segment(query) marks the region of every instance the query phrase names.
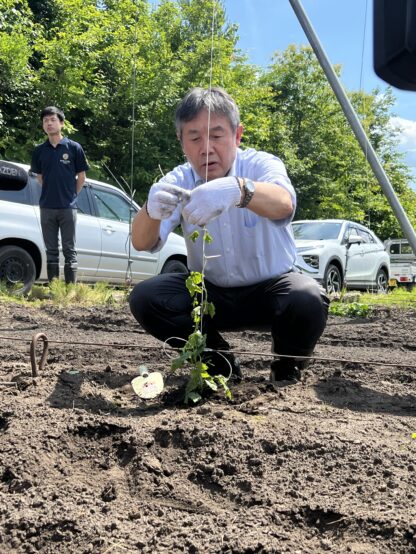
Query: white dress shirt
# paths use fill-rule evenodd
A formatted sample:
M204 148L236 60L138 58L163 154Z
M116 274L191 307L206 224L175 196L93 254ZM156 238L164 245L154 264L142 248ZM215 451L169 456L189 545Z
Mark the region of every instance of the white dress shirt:
M213 239L212 243L205 243L205 252L203 256L202 228L186 223L181 216L181 208L176 209L170 218L162 221L160 229L160 239L153 251L159 251L165 243L170 232L181 224L188 252L188 266L191 271L202 272L205 257L204 276L211 283L224 287L230 287L250 285L275 277L292 269L296 256L296 249L290 225L296 206L296 194L287 175L286 169L282 161L274 155L252 149L237 149L237 155L229 175L248 178L254 181L274 183L286 189L291 195L294 208L292 216L283 220L273 220L258 215L246 208L231 208L206 225L207 230ZM177 167L162 179L190 191L204 181L196 174L190 164L186 163ZM188 238L195 230L199 230L199 237L194 243Z

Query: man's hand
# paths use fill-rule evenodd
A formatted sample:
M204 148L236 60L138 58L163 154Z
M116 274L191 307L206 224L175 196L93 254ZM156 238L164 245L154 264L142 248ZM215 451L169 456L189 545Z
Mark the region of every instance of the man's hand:
M189 191L164 181L160 181L160 182L153 184L150 189L147 201L147 212L152 219L159 220L163 220L169 218L173 213L179 204L187 202L190 196Z
M193 225L204 226L230 208L238 205L241 198L241 191L237 177L222 177L198 186L192 190L189 201L184 208L182 213L185 220Z

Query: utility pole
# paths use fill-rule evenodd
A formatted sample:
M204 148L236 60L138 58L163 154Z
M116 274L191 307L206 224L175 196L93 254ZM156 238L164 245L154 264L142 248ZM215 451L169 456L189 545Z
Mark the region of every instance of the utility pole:
M360 145L394 213L398 220L404 235L408 240L416 256L416 234L381 164L362 126L360 121L333 68L304 10L300 0L289 0L291 5L328 80Z

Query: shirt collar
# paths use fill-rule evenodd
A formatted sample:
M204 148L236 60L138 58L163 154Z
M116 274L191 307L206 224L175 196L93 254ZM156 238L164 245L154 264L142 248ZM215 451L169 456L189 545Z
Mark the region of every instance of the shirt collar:
M68 138L67 137L63 137L57 144L58 147L58 145L62 145L66 146L68 142ZM50 146L53 147L53 146L49 140L49 137L45 142L45 144Z

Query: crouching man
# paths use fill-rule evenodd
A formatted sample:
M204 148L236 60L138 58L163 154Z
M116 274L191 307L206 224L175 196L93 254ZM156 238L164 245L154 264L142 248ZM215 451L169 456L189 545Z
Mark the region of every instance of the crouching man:
M310 356L326 325L329 301L323 289L310 277L300 273L295 268L296 250L290 226L296 207L296 194L281 160L273 155L251 149L239 149L243 130L237 105L225 91L219 88L208 89L194 88L183 98L176 111L176 132L188 162L174 169L151 187L146 204L132 223L132 243L137 250L158 251L165 243L170 233L181 223L187 247L189 270L202 272L204 243L201 227L205 226L213 241L205 244L206 265L204 270L207 300L215 305L215 317L205 317L203 330L207 337L207 347L214 350L229 350L230 346L221 335L220 331L263 326L270 328L275 353L294 357L275 359L271 364L271 380L293 383L299 380L305 363L295 357ZM133 315L146 331L162 341L176 336L186 340L193 329L191 298L185 284L186 274L160 274L136 285L130 297L130 307ZM209 374L229 375L229 365L223 357L209 353ZM241 375L238 361L231 352L226 354L234 374ZM197 229L201 232L194 243L189 236ZM181 347L185 343L170 341L171 345Z

